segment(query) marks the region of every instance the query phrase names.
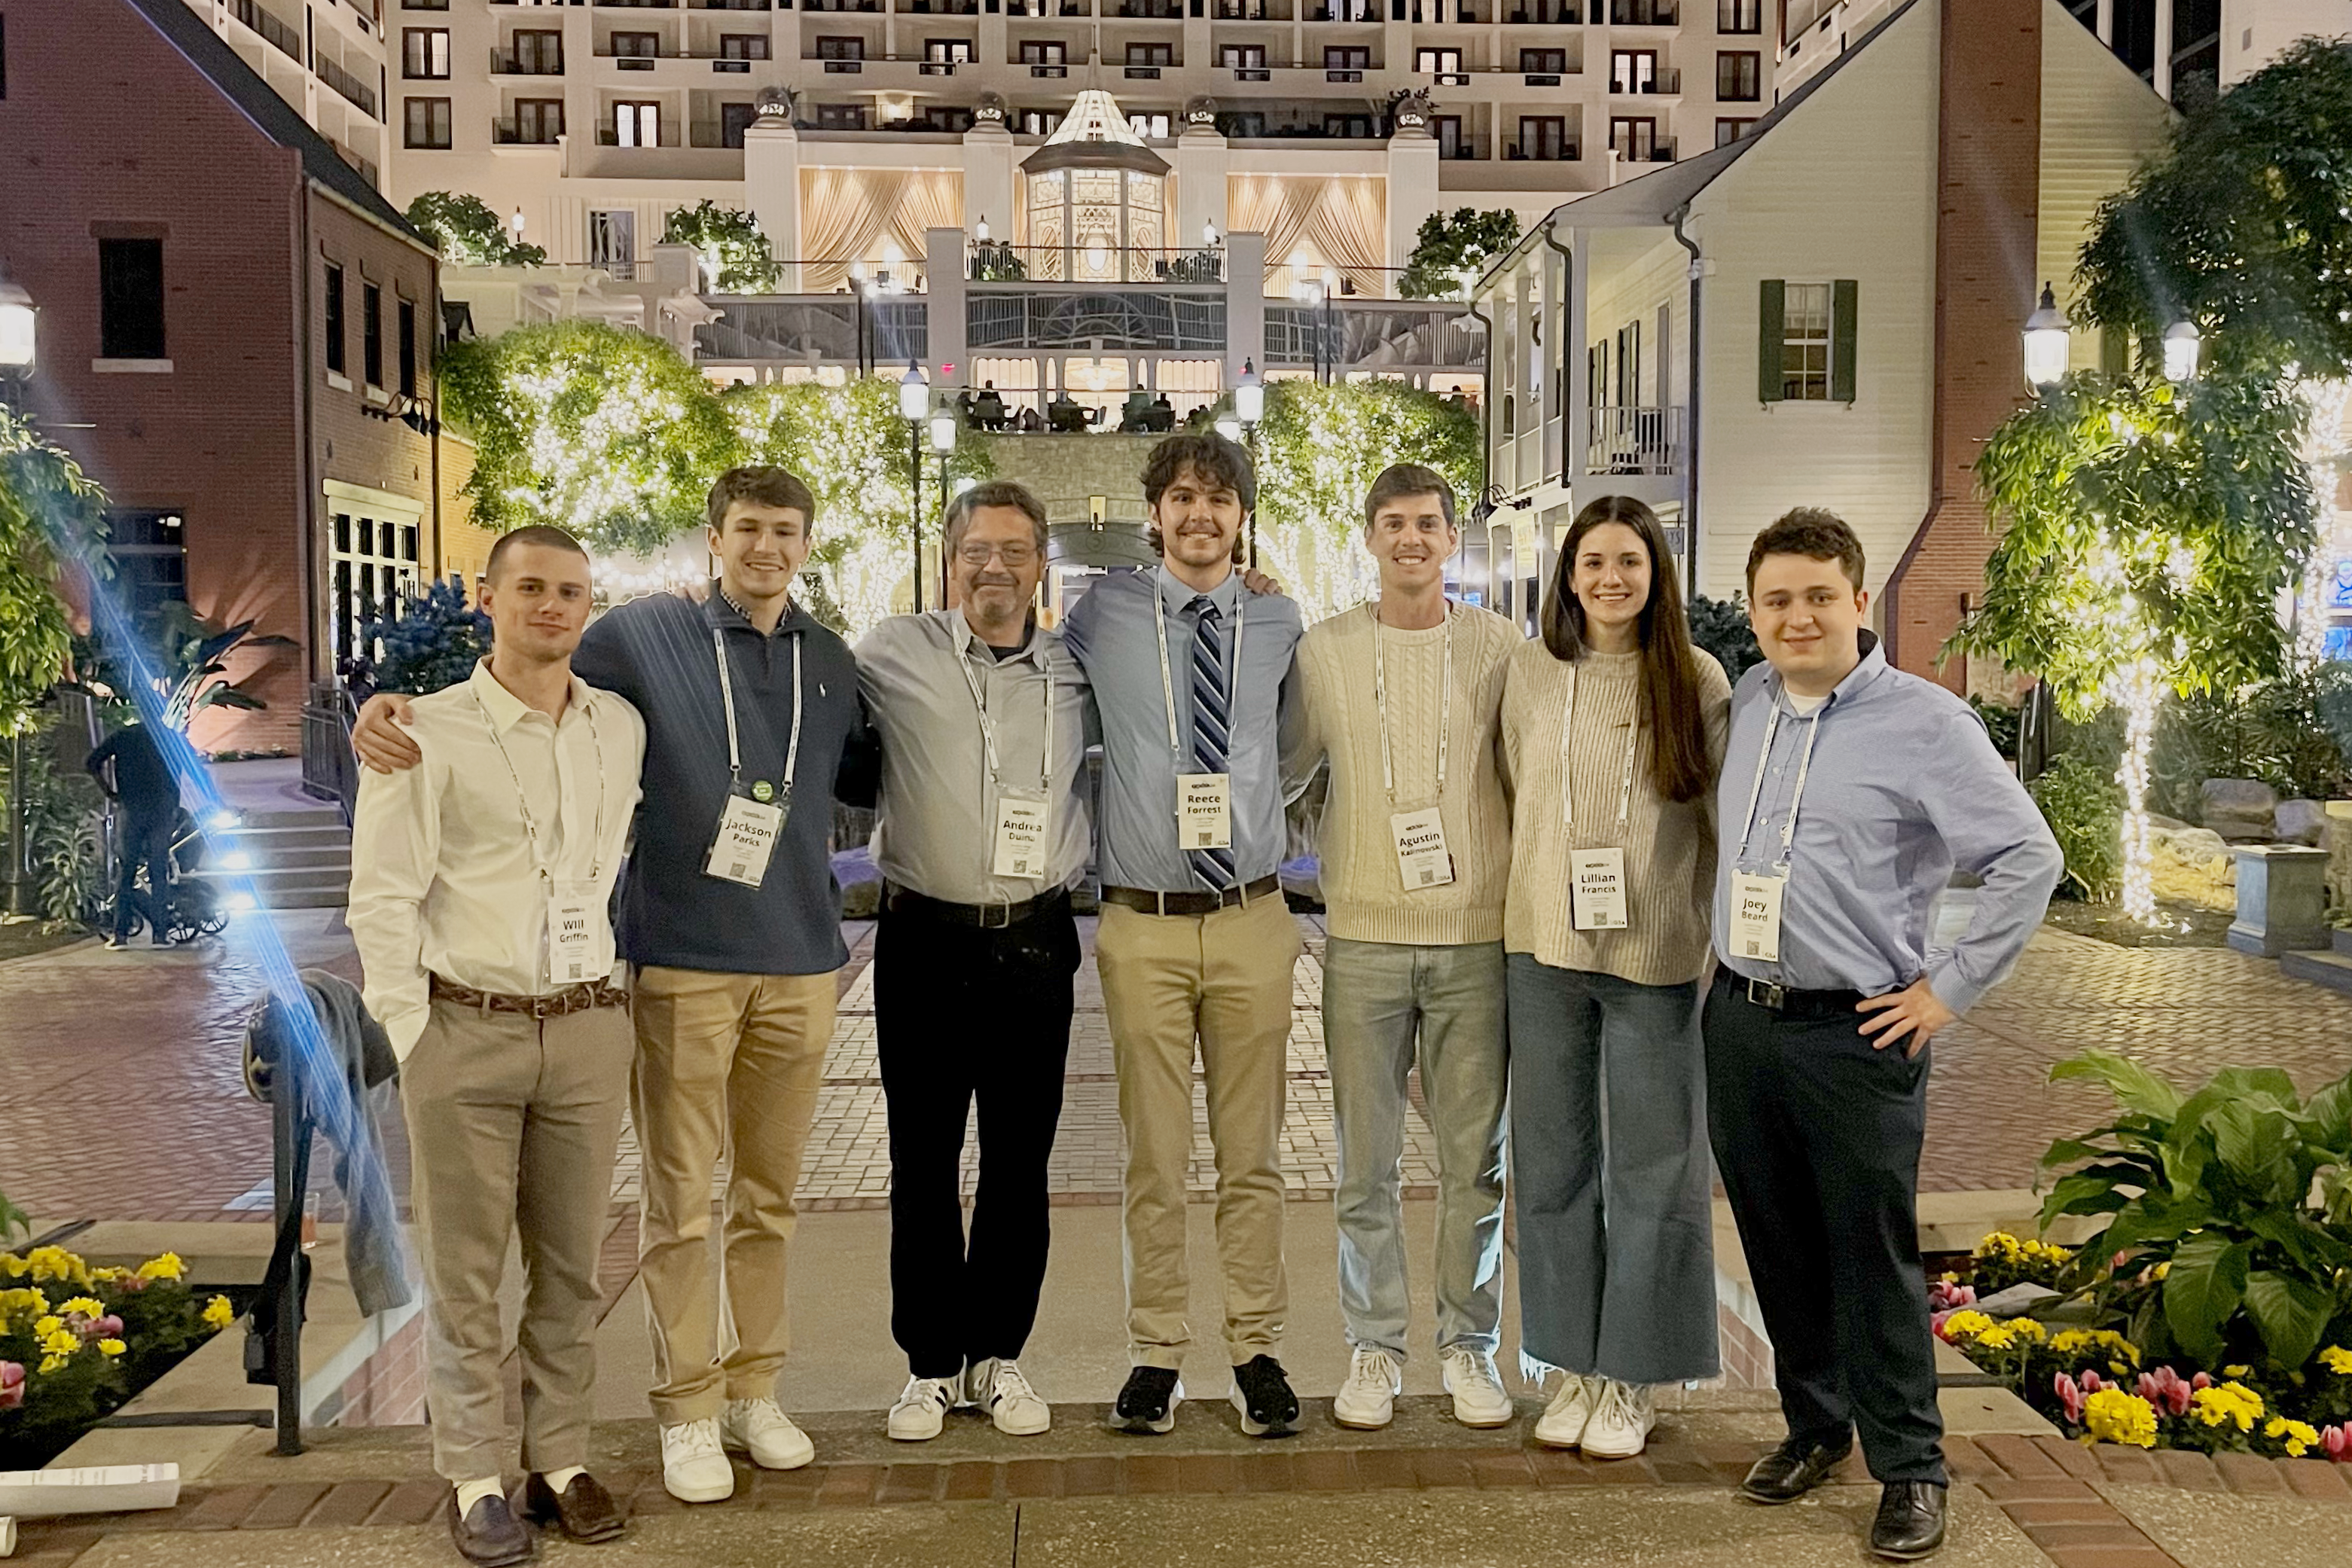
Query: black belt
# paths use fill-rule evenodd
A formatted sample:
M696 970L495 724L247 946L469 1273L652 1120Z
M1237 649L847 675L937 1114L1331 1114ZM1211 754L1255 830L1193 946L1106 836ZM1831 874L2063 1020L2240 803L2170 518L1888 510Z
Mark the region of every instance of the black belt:
M1853 990L1804 990L1743 976L1725 967L1717 969L1717 986L1761 1008L1790 1017L1832 1018L1853 1016L1864 994Z
M1279 875L1269 875L1252 883L1219 892L1199 891L1166 892L1107 885L1101 889L1101 900L1150 914L1174 916L1202 916L1235 904L1244 904L1276 894L1280 889Z
M937 900L895 885L887 885L883 907L893 915L911 915L941 922L986 929L1003 929L1051 912L1068 904L1068 890L1058 888L1030 900L1014 902L971 905Z

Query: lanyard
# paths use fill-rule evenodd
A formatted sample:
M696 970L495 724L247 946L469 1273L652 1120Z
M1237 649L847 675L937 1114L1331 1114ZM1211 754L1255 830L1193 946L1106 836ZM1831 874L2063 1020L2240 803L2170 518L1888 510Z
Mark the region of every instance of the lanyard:
M723 638L723 628L713 626L713 641L726 720L731 788L740 789L740 738L732 693L730 670ZM782 784L788 794L794 783L803 721L802 636L795 634L793 638L793 718Z
M477 692L474 699L488 732L506 766L516 791L535 869L545 879L553 881L551 863L544 852L528 795L494 720ZM604 817L606 801L606 770L593 702L581 704L589 724L598 779L597 805L594 816L590 880L601 880ZM557 738L559 751L562 743L559 727Z
M992 778L1003 788L995 724L989 709L980 679L973 670L969 645L958 660L978 711L988 769ZM1044 747L1040 771L1040 789L1051 791L1054 752L1054 711L1055 695L1051 672L1041 658L1038 663L1044 687Z
M1444 626L1441 700L1436 762L1436 790L1442 801L1446 780L1453 667L1451 643L1453 607L1448 601ZM1378 606L1376 603L1367 606L1372 616L1374 631L1376 705L1378 709L1384 787L1392 808L1396 803L1391 737L1385 695L1385 678Z
M1813 748L1819 735L1821 720L1827 708L1826 702L1808 721L1808 732L1788 813L1780 832L1780 855L1776 866L1784 872L1790 864L1790 856L1799 807L1807 781ZM1740 858L1745 858L1781 711L1776 693L1760 751L1739 847Z
M1171 666L1170 644L1165 625L1167 616L1165 606L1159 600L1155 584L1155 627L1158 634L1160 665L1170 746L1180 761L1179 772L1186 751L1178 733ZM1227 677L1227 713L1229 721L1237 721L1236 703L1238 679L1244 628L1246 592L1237 596L1234 613L1234 632Z
M1568 668L1568 683L1561 726L1560 762L1563 823L1572 837L1575 821L1573 806L1572 760L1575 708L1579 683L1579 666L1571 660ZM1627 828L1639 734L1639 697L1637 689L1635 714L1631 722L1621 779L1620 801L1616 828L1622 840Z

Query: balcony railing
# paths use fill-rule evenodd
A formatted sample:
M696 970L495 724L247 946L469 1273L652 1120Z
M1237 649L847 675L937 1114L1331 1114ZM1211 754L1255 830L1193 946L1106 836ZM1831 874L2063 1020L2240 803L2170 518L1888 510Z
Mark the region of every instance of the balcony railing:
M1483 135L1462 136L1452 142L1441 142L1439 154L1442 161L1475 161L1488 158L1488 139Z
M1013 18L1088 17L1094 14L1088 0L1005 0L1004 14Z
M856 59L825 59L823 63L824 74L862 74L863 60Z
M1679 25L1679 0L1609 0L1609 23L1614 26L1671 26Z
M1361 83L1365 69L1358 68L1344 68L1326 67L1325 80L1334 83Z
M1135 64L1124 67L1124 78L1132 80L1158 80L1160 77L1162 67L1158 65Z
M1030 73L1033 79L1062 79L1066 77L1067 68L1065 63L1044 62L1030 62Z
M231 0L231 14L284 55L299 63L304 57L300 32L253 0Z
M548 123L544 121L523 123L512 119L500 119L493 121L492 138L494 144L520 145L554 145L564 134L562 122Z
M710 11L763 12L772 9L772 0L697 0L693 8Z
M928 300L899 298L866 302L862 310L856 297L845 294L752 297L714 300L720 320L694 328L698 360L852 363L858 361L861 325L869 356L881 363L919 360L928 355Z
M1310 366L1321 360L1345 368L1470 367L1484 363L1485 330L1464 303L1450 301L1406 301L1347 299L1327 308L1267 302L1265 308L1265 363L1286 368Z
M1173 0L1117 0L1117 15L1121 18L1144 19L1181 20L1183 9Z
M979 0L908 0L903 9L908 14L936 16L978 16L981 10Z
M565 74L563 59L560 49L551 58L544 55L523 56L511 50L494 49L491 54L490 69L493 75L560 76Z
M1622 162L1633 163L1672 163L1676 161L1675 145L1672 141L1659 140L1644 147L1624 143L1612 144Z
M1216 0L1213 9L1214 19L1227 21L1264 21L1285 22L1292 20L1292 9L1286 0Z
M1580 144L1573 142L1559 143L1523 140L1507 146L1507 161L1563 162L1580 162Z
M637 147L656 146L664 148L674 148L682 145L679 127L674 122L665 120L656 126L656 141L648 144L641 139L630 143ZM598 126L596 141L600 146L622 146L618 128L611 123Z
M1263 66L1236 66L1229 67L1237 82L1265 82L1270 80L1270 70Z
M1220 249L1153 249L1136 247L1120 252L1115 247L1024 247L1003 242L973 243L968 247L967 278L977 282L1063 282L1076 270L1079 282L1114 281L1192 285L1222 283L1223 277L1223 252Z
M1575 5L1540 4L1516 4L1503 15L1502 20L1513 25L1580 25L1582 17Z
M1563 71L1532 71L1523 73L1525 86L1531 88L1555 88L1560 86Z
M1677 405L1663 406L1595 406L1589 409L1586 471L1610 475L1675 475L1684 471L1684 409Z
M375 89L364 83L333 60L313 50L313 70L325 84L372 119L381 120L379 101Z
M879 10L878 0L802 0L802 8L804 12L877 14Z
M1610 91L1616 96L1667 95L1677 94L1681 91L1679 68L1659 68L1649 77L1632 80L1612 77Z

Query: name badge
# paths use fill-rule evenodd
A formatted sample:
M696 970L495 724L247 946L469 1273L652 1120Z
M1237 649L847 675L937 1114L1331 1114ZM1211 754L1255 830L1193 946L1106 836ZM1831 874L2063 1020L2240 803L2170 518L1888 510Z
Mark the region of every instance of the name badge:
M604 912L591 883L577 881L558 881L550 889L547 929L551 980L557 985L572 985L607 977L594 970L594 940L604 921Z
M1453 864L1445 842L1439 806L1433 805L1414 811L1393 813L1391 817L1393 844L1404 889L1409 891L1451 884L1454 879Z
M1571 897L1573 928L1580 931L1622 930L1628 925L1624 853L1621 847L1578 849L1571 853L1572 881Z
M1231 847L1230 801L1230 774L1221 773L1177 774L1177 813L1180 847L1186 850Z
M1785 870L1766 874L1733 873L1730 894L1731 956L1764 962L1778 963L1783 896L1787 880Z
M761 885L785 816L779 805L731 795L726 805L705 870L707 875L755 889Z
M999 878L1041 879L1046 876L1050 816L1049 804L1041 798L1000 793L995 826L993 874Z

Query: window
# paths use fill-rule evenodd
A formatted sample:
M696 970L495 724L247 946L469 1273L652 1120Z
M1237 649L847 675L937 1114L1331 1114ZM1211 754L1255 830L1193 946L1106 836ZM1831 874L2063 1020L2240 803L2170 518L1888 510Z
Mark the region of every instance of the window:
M1564 73L1566 68L1566 53L1564 49L1553 48L1522 48L1519 52L1519 68L1523 73L1558 76Z
M1461 159L1474 156L1475 153L1465 132L1463 119L1460 115L1434 116L1432 121L1432 131L1438 142L1441 159Z
M1767 278L1759 288L1759 401L1811 401L1854 402L1856 397L1857 284L1853 279L1824 283L1801 283Z
M739 101L728 101L720 103L721 146L740 149L745 145L746 132L758 117L757 106L752 103Z
M660 124L660 107L657 102L624 100L614 103L614 144L623 147L655 147L661 145Z
M911 123L915 128L939 133L961 134L971 130L975 121L974 111L969 107L933 104L927 106L913 117Z
M360 651L361 631L369 622L396 618L415 591L418 578L418 528L415 521L382 520L340 509L332 513L331 563L334 653L343 658ZM352 503L331 495L331 503L346 508Z
M1451 77L1462 74L1462 51L1458 49L1421 48L1416 50L1414 69L1417 74L1427 74Z
M524 99L516 100L513 141L526 144L552 144L564 135L564 104L562 99Z
M617 58L656 58L661 56L661 38L659 33L637 31L623 32L615 31L611 37L611 55Z
M445 28L405 28L403 34L403 73L404 78L414 79L447 79L450 76L450 32Z
M1372 139L1375 134L1373 117L1364 114L1326 114L1323 118L1323 133L1326 137L1347 139Z
M1520 159L1544 161L1561 161L1569 156L1565 117L1544 117L1522 116L1518 121L1518 139L1516 153Z
M1062 116L1055 111L1034 110L1024 110L1018 116L1018 129L1020 133L1025 135L1050 136L1058 126Z
M166 359L163 246L162 238L100 239L100 356L107 359Z
M417 390L416 309L415 302L403 299L397 304L397 342L398 391L404 395L414 397Z
M956 39L930 39L925 43L925 60L931 63L961 64L972 63L976 59L975 46L971 40Z
M1831 324L1831 288L1825 284L1793 284L1785 287L1782 339L1782 399L1787 400L1827 400Z
M1613 396L1611 402L1619 406L1633 406L1641 404L1640 375L1642 361L1642 324L1637 321L1629 322L1615 333L1616 345Z
M1368 47L1326 47L1325 51L1325 69L1359 70L1370 68L1370 50Z
M324 342L326 369L332 374L341 375L346 372L344 289L344 274L341 267L330 264L326 268L324 296Z
M133 623L140 624L167 603L187 603L184 515L176 509L108 508L103 514L108 536L108 552L116 569L115 586Z
M1761 53L1752 51L1736 52L1725 51L1717 54L1717 98L1727 101L1753 102L1760 100Z
M1656 51L1617 50L1611 54L1611 91L1619 94L1652 93L1660 90Z
M516 74L546 75L562 75L564 70L562 44L564 37L560 30L517 30L514 36L514 56L512 63Z
M404 100L404 146L410 149L449 149L452 144L452 100L446 98L428 99L408 98Z
M449 9L448 0L401 0L402 7L406 10L445 12Z
M1716 120L1716 145L1719 147L1727 145L1749 133L1757 122L1755 118L1726 117Z
M1168 140L1171 134L1171 117L1165 113L1156 114L1137 113L1129 115L1130 127L1136 134L1148 140Z
M635 279L635 211L631 209L592 210L589 215L588 258L590 266L604 268L614 279L626 282Z
M1589 407L1599 408L1609 406L1609 343L1604 340L1590 345L1588 352L1586 397Z
M1265 70L1266 51L1263 46L1229 45L1220 45L1218 64L1223 68L1237 70Z
M770 38L764 34L727 34L720 37L719 58L723 59L764 60L770 58Z
M835 131L862 131L867 129L867 111L863 104L819 104L816 109L816 124L819 129Z
M1173 45L1166 42L1131 43L1126 44L1125 63L1130 67L1164 67L1172 65Z
M1761 35L1763 0L1718 0L1717 31L1728 35Z
M1066 44L1055 41L1023 41L1019 46L1019 63L1034 66L1041 65L1066 65Z
M362 356L364 378L368 385L380 388L383 384L383 374L382 291L380 286L372 283L362 285Z
M1656 121L1653 118L1620 118L1611 120L1611 146L1622 160L1631 162L1665 161L1660 157L1663 149L1656 137Z
M864 59L864 38L856 37L821 36L816 39L817 58L821 60L847 61Z

